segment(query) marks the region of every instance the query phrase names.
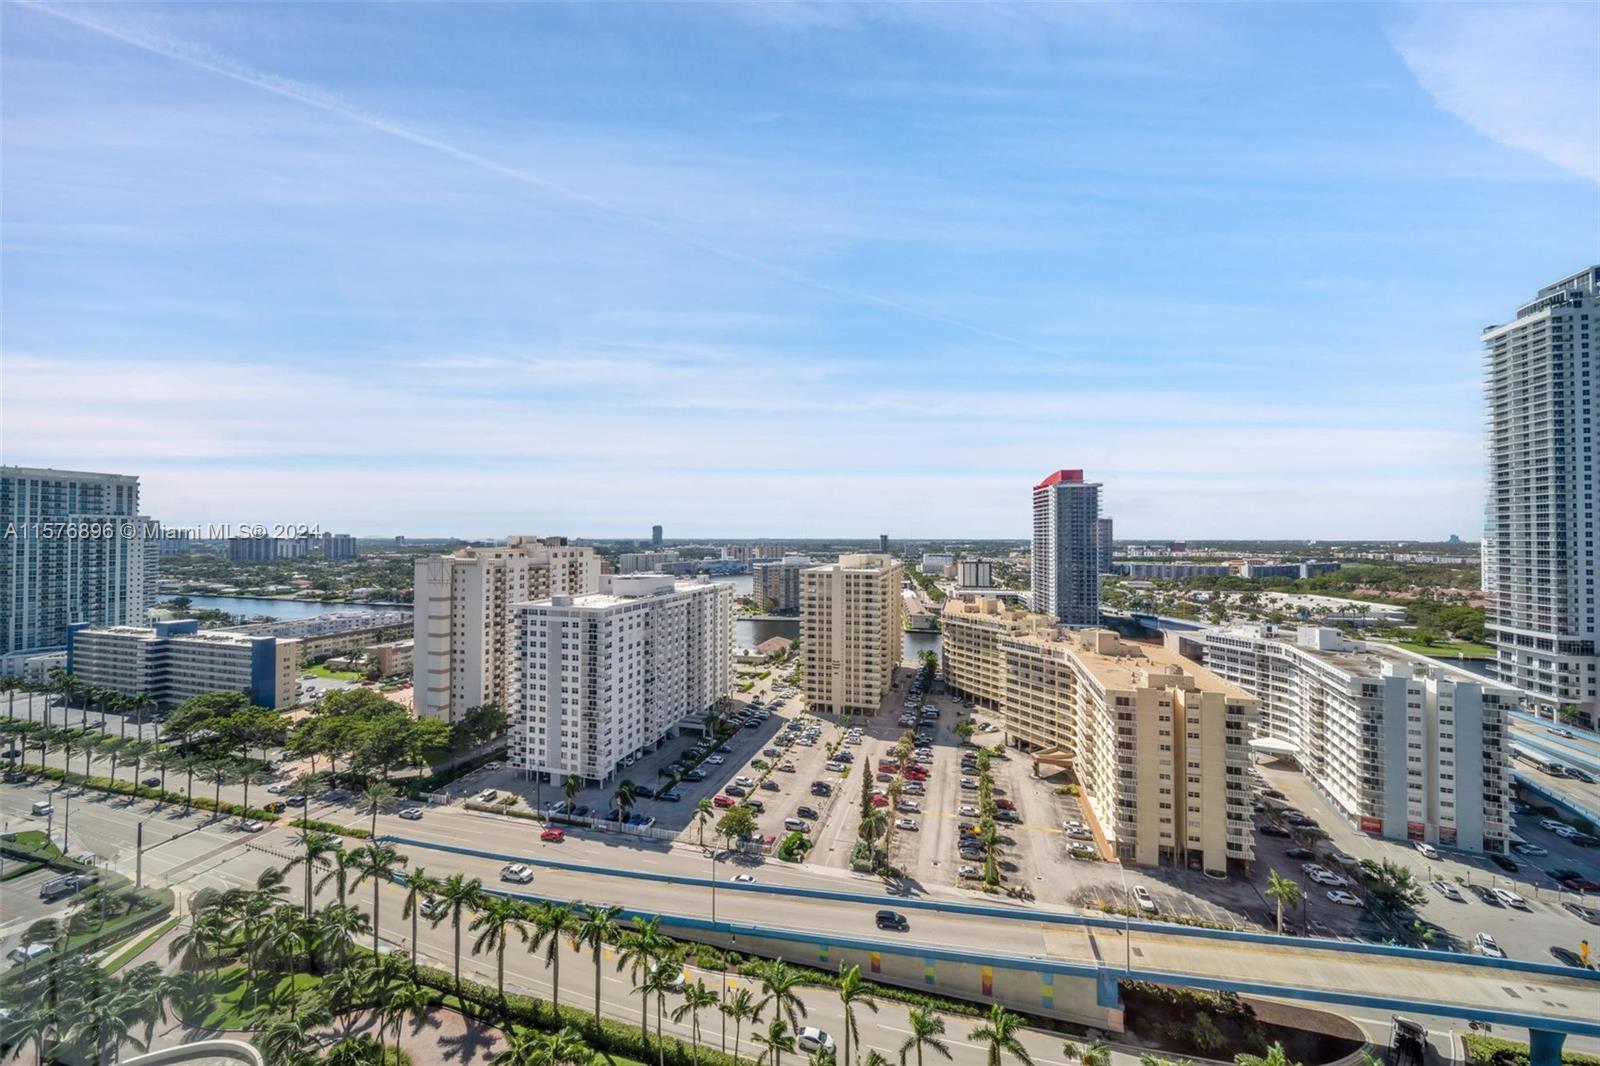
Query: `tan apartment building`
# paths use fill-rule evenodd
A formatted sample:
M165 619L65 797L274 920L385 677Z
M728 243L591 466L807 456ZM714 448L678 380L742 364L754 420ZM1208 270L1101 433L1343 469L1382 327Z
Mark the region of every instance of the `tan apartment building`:
M976 698L1003 685L998 707L1007 743L1036 754L1042 761L1069 766L1109 844L1123 860L1148 865L1171 863L1220 873L1253 859L1248 743L1257 714L1256 697L1163 646L1126 641L1107 629L1063 630L1016 610L1007 614L975 605L947 612L956 635L956 685Z
M900 593L903 578L901 562L889 556L876 554L841 555L837 562L809 568L800 572L801 631L805 698L811 709L849 714L875 714L893 683L894 671L901 658L903 628L901 618Z
M460 549L450 555L419 559L414 568L413 703L418 714L453 721L471 708L491 701L509 711L513 694L510 656L515 640L511 625L511 609L515 604L547 599L553 595L585 595L599 591L599 562L590 548L569 546L564 539L511 536L505 546Z
M1006 694L1006 668L998 647L1000 640L1028 634L1053 625L1050 619L1007 604L995 597L966 596L945 600L941 614L943 673L947 689L988 709L1001 710Z

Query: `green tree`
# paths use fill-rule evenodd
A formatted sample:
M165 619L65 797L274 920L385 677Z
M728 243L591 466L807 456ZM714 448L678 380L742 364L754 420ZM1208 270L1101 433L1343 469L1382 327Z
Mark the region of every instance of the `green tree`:
M528 924L532 916L526 903L501 896L487 896L470 927L475 931L482 930L472 946L474 954L491 948L496 954L498 998L503 1008L506 1002L504 987L504 962L505 950L513 934L518 935L525 944L530 940Z
M574 934L574 945L581 948L586 946L591 948L595 971L594 1016L597 1024L600 1018L601 996L601 961L603 945L615 934L617 928L616 919L623 909L617 906L599 907L589 906L584 909L582 920Z
M985 1046L987 1066L1000 1066L1003 1055L1010 1055L1026 1066L1032 1066L1032 1059L1021 1042L1019 1034L1023 1031L1024 1025L1022 1017L1007 1010L999 1004L992 1004L982 1025L972 1028L968 1038Z
M397 872L409 860L393 848L376 844L357 849L354 858L354 868L357 874L353 887L358 887L369 879L372 883L373 891L372 923L373 927L373 951L376 956L379 951L379 921L381 894L380 890L383 885L394 882Z
M948 1043L942 1039L946 1031L945 1023L942 1018L925 1008L915 1007L909 1012L908 1021L911 1031L900 1047L900 1059L903 1064L909 1053L914 1050L918 1066L924 1066L924 1051L932 1051L948 1061L952 1056Z
M762 1011L759 1003L749 988L738 988L722 1002L720 1009L725 1018L734 1020L735 1026L734 1058L737 1062L739 1056L742 1027L746 1021L759 1021Z
M1268 1049L1266 1055L1258 1055L1243 1053L1236 1055L1234 1059L1236 1066L1300 1066L1288 1057L1281 1042L1274 1042Z
M363 795L363 800L371 815L370 835L377 837L376 819L381 810L387 809L393 802L398 794L396 789L384 780L368 784Z
M570 905L546 903L537 910L533 949L544 946L544 959L552 971L552 1011L559 1017L560 966L563 938L572 938L572 948L577 948L576 933L580 921Z
M675 1023L681 1023L685 1016L689 1016L693 1051L693 1061L698 1064L698 1054L701 1041L701 1031L699 1019L701 1011L716 1007L719 1001L717 994L706 987L703 981L697 981L683 990L684 1002L671 1013Z
M794 1051L796 1045L788 1023L783 1018L775 1017L769 1021L766 1030L756 1032L753 1038L754 1042L766 1049L765 1057L771 1066L780 1066L782 1053Z
M453 932L454 987L459 996L460 986L461 933L463 912L481 908L487 898L480 879L474 878L469 880L462 874L455 874L446 879L439 887L438 898L444 903Z
M799 1018L807 1016L807 1009L796 990L803 986L803 975L782 960L770 960L760 964L755 974L762 987L762 997L758 1007L764 1011L771 1005L774 1015L782 1015L794 1029L799 1029Z
M419 923L423 902L439 893L441 882L427 873L422 867L413 869L404 875L406 892L401 919L411 921L412 927L410 951L412 970L416 972L417 962Z
M1302 889L1297 882L1280 876L1275 870L1270 870L1267 887L1264 892L1265 897L1274 903L1276 908L1276 931L1281 936L1283 932L1283 918L1285 907L1292 908L1300 903L1303 897Z
M871 997L868 984L862 977L858 965L846 967L841 963L838 983L836 989L840 999L845 1023L843 1066L850 1066L852 1059L851 1053L852 1041L859 1042L859 1034L856 1013L856 1007L864 1007L876 1014L879 1009L877 1002Z

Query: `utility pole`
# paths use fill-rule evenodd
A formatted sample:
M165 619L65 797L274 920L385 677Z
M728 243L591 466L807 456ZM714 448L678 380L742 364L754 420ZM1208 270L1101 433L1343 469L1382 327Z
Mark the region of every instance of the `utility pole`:
M142 889L142 862L144 823L142 819L136 826L136 889Z

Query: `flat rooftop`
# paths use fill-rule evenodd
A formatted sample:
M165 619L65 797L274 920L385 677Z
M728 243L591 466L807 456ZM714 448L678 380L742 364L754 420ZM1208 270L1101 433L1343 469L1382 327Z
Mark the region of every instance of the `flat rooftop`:
M1128 641L1109 629L1085 629L1061 632L1058 636L1037 633L1011 638L1015 642L1026 642L1050 649L1060 649L1075 658L1105 690L1130 690L1161 682L1161 674L1177 674L1188 680L1185 686L1203 692L1217 692L1233 700L1257 702L1254 694L1228 681L1164 645Z

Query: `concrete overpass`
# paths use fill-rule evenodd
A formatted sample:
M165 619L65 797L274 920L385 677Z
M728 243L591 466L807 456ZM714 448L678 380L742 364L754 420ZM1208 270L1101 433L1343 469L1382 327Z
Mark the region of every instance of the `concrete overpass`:
M841 963L860 965L873 979L1113 1029L1121 1027L1118 981L1128 979L1333 1005L1482 1021L1531 1030L1535 1066L1556 1066L1566 1034L1600 1037L1600 974L1552 964L1311 938L1203 929L1074 913L1042 906L1003 906L916 895L869 894L846 887L751 884L547 860L513 851L488 851L414 838L389 837L391 844L455 855L466 871L492 877L492 864L519 860L541 869L532 898L622 905L630 915L657 916L679 937L833 969ZM911 932L887 935L874 929L871 912L888 906L909 913Z

